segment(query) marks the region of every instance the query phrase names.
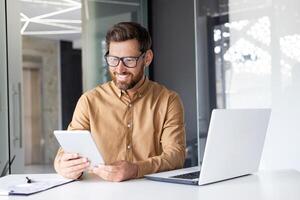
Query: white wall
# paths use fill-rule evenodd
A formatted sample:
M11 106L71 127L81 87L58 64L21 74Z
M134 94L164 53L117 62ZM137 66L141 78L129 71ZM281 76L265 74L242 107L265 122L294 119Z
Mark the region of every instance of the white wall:
M238 54L247 55L242 49L248 45L248 54L255 55L255 59L245 62L240 65L232 63L230 88L228 88L228 96L230 100L228 107L272 107L272 113L266 139L261 165L261 169L275 169L292 168L300 170L300 62L300 0L294 0L285 1L277 0L269 0L253 1L231 0L229 3L230 22L245 20L244 26L241 30L230 28L230 44L232 48L235 44ZM242 45L238 48L238 44L242 39ZM252 47L253 52L249 51Z

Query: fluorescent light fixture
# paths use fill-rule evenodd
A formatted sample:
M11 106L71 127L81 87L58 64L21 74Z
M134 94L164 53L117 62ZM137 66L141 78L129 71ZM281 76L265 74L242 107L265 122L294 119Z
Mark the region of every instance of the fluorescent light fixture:
M29 23L29 21L26 21L21 29L21 34L25 34L24 33Z
M47 35L62 34L69 34L80 33L80 31L72 30L62 30L60 31L30 31L24 32L23 36L24 35Z
M81 24L81 20L76 20L60 19L23 19L22 17L21 22L31 21L29 22L43 22L47 23L45 22L52 23L60 23L75 24Z
M24 35L37 35L48 34L46 35L53 34L70 34L77 33L75 34L81 33L81 27L77 26L73 26L69 24L81 24L81 20L79 19L62 19L64 18L53 19L48 17L53 17L59 15L60 18L62 14L63 14L81 9L81 2L72 0L49 1L45 0L20 0L20 1L28 3L44 5L48 5L52 7L59 6L61 9L61 5L67 7L58 11L51 12L36 16L32 17L28 17L25 13L20 13L21 18L21 22L25 22L24 23L21 29L21 34ZM30 23L34 23L41 24L54 27L56 28L58 27L64 29L62 30L56 30L50 31L52 30L44 31L26 31L26 30L30 24Z
M136 6L140 6L140 4L135 2L126 2L122 1L108 0L98 0L95 2L101 3L114 4L121 5Z
M40 0L21 0L19 1L31 3L42 4L52 5L63 6L73 6L80 5L80 2L69 0L54 1Z
M40 15L32 18L35 19L42 19L47 17L51 17L57 15L65 13L72 11L77 10L81 8L81 4L80 6L76 6L69 8L58 11L53 12L42 15Z

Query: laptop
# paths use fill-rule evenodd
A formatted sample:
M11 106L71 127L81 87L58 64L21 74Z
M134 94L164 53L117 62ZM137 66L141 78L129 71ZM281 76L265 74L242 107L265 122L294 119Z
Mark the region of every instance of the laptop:
M238 177L254 173L258 170L264 144L265 136L267 131L271 110L269 109L215 109L212 111L203 160L201 167L193 167L146 175L145 178L152 180L159 181L197 185L203 185L213 183Z

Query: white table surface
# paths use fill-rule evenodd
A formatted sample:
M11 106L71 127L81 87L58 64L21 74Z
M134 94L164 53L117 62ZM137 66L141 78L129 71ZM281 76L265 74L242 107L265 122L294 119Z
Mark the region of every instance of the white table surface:
M118 200L130 200L134 199L139 200L188 200L197 199L204 200L209 199L216 200L220 199L237 200L300 200L300 172L293 170L282 170L280 171L261 171L253 175L246 176L230 180L202 186L198 186L177 184L152 181L144 179L132 180L118 183L108 182L102 180L94 176L86 176L84 180L74 182L61 186L39 193L28 196L0 196L0 200L8 199L45 200L49 199L50 200L85 200L92 199L107 200L111 199Z

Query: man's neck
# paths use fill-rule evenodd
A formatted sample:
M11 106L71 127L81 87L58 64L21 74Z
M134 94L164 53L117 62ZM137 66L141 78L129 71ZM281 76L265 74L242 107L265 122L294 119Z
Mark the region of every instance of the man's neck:
M144 75L138 83L132 88L128 90L126 90L126 92L128 95L130 99L132 99L134 95L140 87L141 87L145 80L146 76Z

